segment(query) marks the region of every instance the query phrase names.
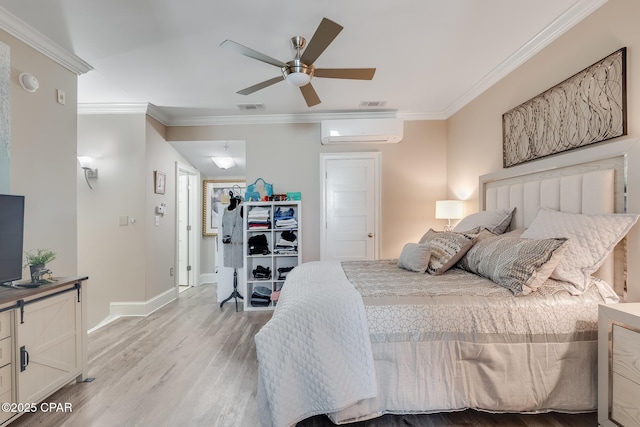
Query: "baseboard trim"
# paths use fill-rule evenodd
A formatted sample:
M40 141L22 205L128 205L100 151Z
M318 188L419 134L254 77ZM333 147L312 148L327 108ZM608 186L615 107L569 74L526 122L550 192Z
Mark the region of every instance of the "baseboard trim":
M152 313L167 304L177 299L178 297L178 288L172 288L144 302L110 302L110 315L94 327L88 330L89 334L123 316L133 316L144 317Z
M199 278L199 284L212 283L216 283L216 274L214 273L209 273L205 274L201 274Z
M146 301L140 302L110 302L110 316L146 316L150 314L178 297L178 290L174 287Z

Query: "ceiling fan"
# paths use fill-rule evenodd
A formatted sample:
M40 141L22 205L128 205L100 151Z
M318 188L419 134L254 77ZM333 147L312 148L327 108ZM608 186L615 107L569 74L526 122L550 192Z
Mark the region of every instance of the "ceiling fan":
M375 74L376 68L315 68L313 64L338 35L344 27L324 17L307 45L305 38L300 36L292 37L291 42L296 54L294 59L286 63L263 54L231 40L225 40L220 46L257 60L276 66L281 69L282 75L262 82L238 91L238 94L246 95L250 94L284 80L299 88L308 106L311 107L321 102L316 92L310 82L312 77L366 80L371 80Z

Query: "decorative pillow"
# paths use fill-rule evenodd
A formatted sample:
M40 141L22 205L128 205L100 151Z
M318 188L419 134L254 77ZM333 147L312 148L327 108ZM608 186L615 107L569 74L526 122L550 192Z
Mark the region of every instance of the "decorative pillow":
M485 228L494 233L495 234L502 234L507 230L510 224L515 208L509 209L501 209L486 211L481 211L467 216L460 221L453 229L454 232L466 232L477 227Z
M561 212L546 208L541 208L538 212L532 223L522 235L523 238L536 238L540 239L556 237L564 237L569 239L568 247L564 256L550 277L567 283L567 289L574 294L582 294L587 288L590 282L590 277L602 264L609 253L613 250L615 246L628 232L638 219L638 214L611 214L589 215Z
M431 254L428 264L427 273L434 275L441 275L454 265L475 243L476 237L477 236L463 233L447 232L440 232L430 229L421 240L423 244L428 245Z
M408 243L404 246L398 261L398 267L411 271L423 273L427 270L430 256L429 245L413 243Z
M562 258L566 245L566 239L550 239L538 240L499 235L481 239L472 247L457 265L461 268L489 279L499 285L508 289L515 295L527 295L542 285L550 276Z

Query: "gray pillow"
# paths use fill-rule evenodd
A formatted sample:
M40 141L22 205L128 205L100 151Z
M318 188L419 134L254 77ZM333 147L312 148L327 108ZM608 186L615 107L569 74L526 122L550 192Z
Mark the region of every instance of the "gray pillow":
M536 239L526 239L499 235L479 240L459 262L457 266L491 280L497 284L508 289L515 295L527 295L541 286L550 276L562 258L566 245L567 239L562 238Z
M509 209L501 209L485 211L481 211L467 216L460 221L453 229L454 232L467 232L479 227L487 229L495 234L502 234L509 228L515 208L511 208Z
M411 271L423 273L426 271L429 263L430 254L429 245L427 245L416 243L407 243L403 248L400 256L398 260L398 267Z

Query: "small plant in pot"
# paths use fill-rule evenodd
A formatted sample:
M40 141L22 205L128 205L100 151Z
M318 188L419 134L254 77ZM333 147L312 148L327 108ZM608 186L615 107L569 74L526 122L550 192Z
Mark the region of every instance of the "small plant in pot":
M52 261L56 258L56 253L50 250L46 249L34 249L29 251L25 252L25 260L26 262L25 267L28 266L30 267L30 273L32 282L36 282L45 270L46 264Z

